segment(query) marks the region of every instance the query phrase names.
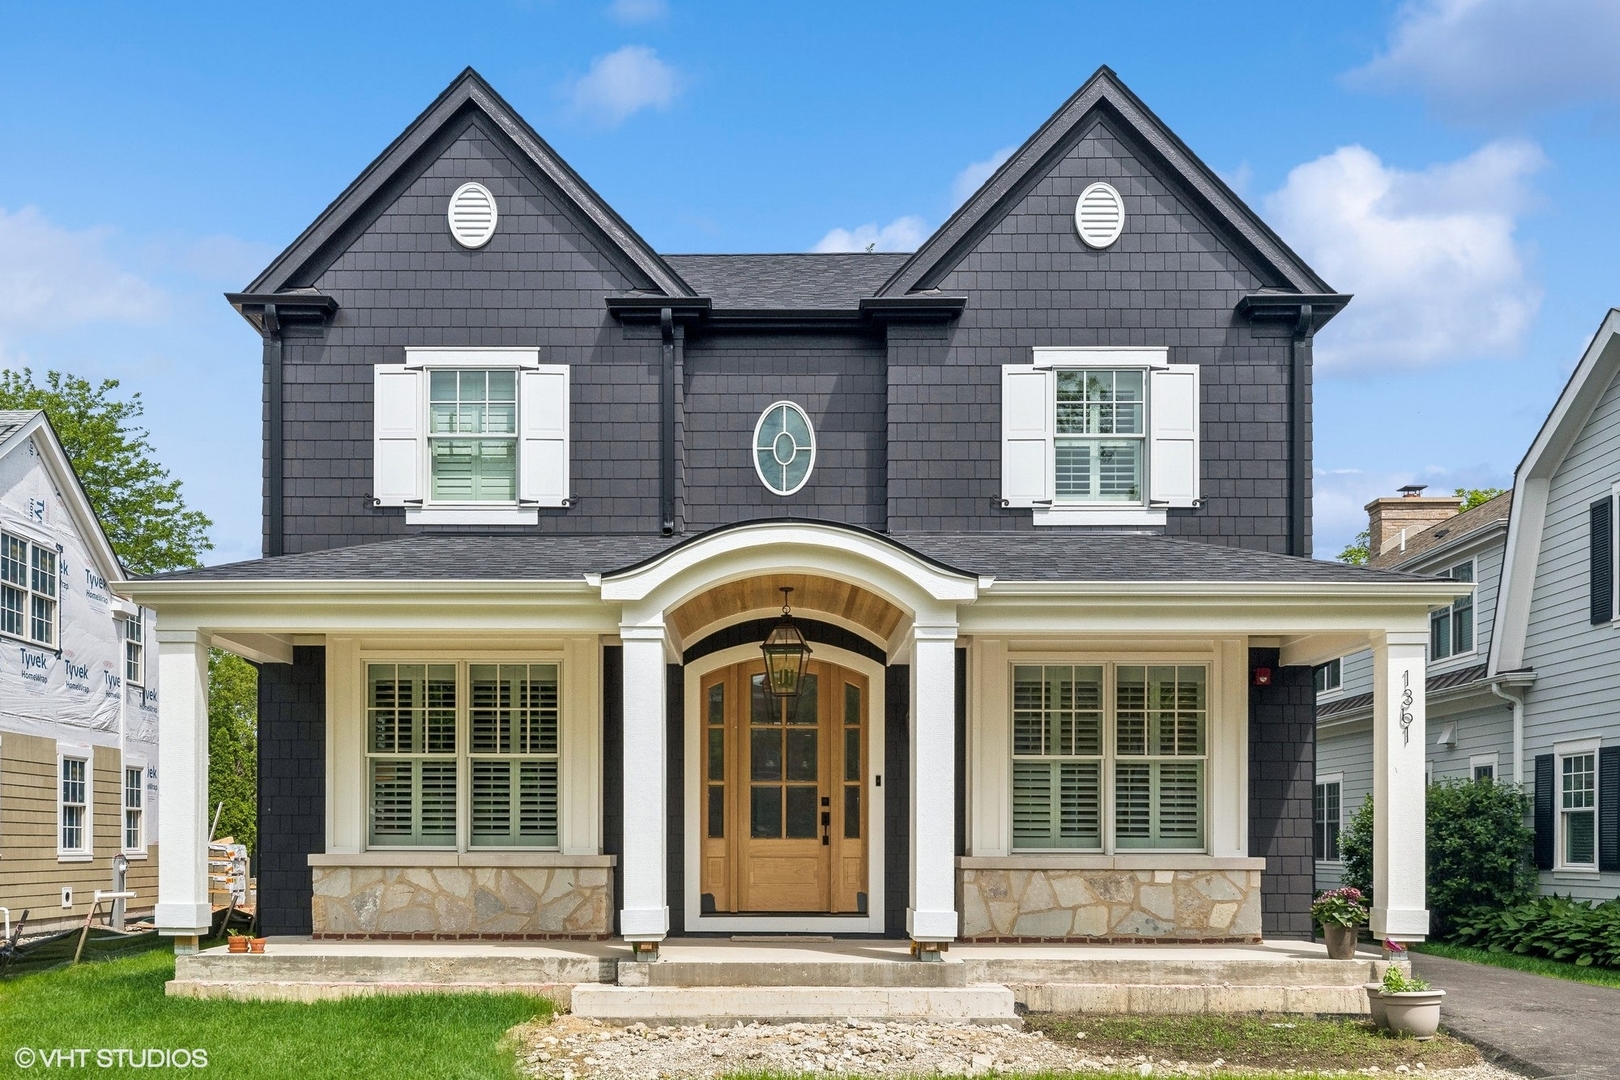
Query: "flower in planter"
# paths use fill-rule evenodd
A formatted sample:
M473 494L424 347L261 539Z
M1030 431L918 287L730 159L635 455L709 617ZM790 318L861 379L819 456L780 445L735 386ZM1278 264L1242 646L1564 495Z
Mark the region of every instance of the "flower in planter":
M1311 906L1312 919L1324 926L1357 927L1366 924L1368 917L1368 911L1365 899L1361 891L1353 887L1345 887L1320 893Z

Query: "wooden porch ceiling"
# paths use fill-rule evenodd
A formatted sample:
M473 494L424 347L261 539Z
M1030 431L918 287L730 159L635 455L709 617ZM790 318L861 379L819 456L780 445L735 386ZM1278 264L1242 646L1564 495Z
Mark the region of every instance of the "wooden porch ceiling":
M723 584L691 598L668 614L669 622L683 640L692 640L696 632L718 621L752 611L780 609L782 597L780 589L785 586L792 587L791 601L794 612L817 612L834 615L869 630L880 640L888 640L904 616L902 610L876 594L850 583L822 576L798 574L784 574L755 577Z

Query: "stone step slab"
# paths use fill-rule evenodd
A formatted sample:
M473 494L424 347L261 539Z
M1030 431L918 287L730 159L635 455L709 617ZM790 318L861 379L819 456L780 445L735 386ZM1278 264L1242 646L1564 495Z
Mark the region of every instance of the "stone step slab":
M570 1009L575 1015L613 1024L708 1024L816 1022L833 1022L847 1019L1021 1025L1013 992L1005 986L920 987L770 986L635 987L597 984L575 986Z
M651 963L620 960L616 978L619 986L686 987L862 987L959 988L969 986L967 967L963 962L933 962L877 960L788 961L689 961L666 959Z

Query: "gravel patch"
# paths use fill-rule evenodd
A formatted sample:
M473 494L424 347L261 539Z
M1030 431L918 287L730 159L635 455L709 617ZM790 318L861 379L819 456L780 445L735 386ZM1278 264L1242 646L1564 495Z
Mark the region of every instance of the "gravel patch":
M1088 1055L1083 1049L1058 1044L1041 1033L1000 1026L846 1021L835 1024L748 1025L731 1027L634 1025L620 1028L567 1015L516 1029L524 1074L543 1080L703 1080L734 1073L829 1074L877 1078L952 1076L1017 1076L1043 1072L1128 1073L1144 1076L1199 1076L1270 1071L1227 1066L1223 1061L1193 1062ZM1517 1075L1484 1063L1453 1069L1407 1068L1340 1071L1339 1075L1413 1075L1436 1080L1518 1080Z

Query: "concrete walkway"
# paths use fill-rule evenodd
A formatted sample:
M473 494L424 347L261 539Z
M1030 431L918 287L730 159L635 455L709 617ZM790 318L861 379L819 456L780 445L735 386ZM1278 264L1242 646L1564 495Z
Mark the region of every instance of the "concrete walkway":
M1620 990L1507 969L1413 953L1414 971L1446 992L1441 1021L1446 1029L1476 1044L1500 1064L1534 1077L1620 1080Z

